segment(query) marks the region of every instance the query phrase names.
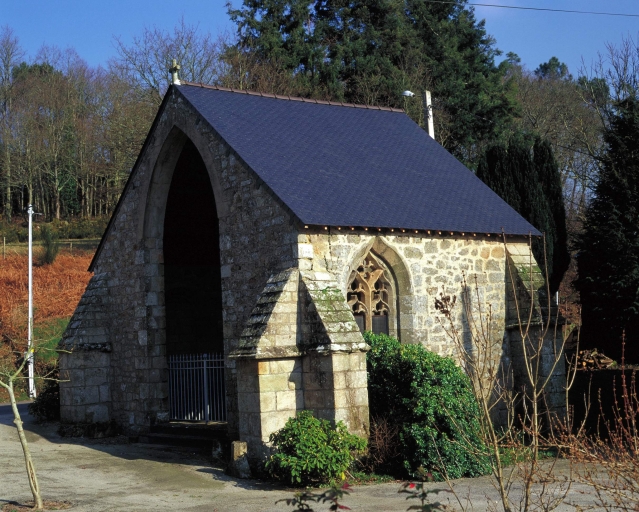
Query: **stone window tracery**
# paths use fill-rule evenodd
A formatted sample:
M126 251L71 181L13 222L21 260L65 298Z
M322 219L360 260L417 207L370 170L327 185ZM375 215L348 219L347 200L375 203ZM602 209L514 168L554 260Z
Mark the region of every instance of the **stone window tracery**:
M369 254L357 268L351 281L347 294L347 300L357 323L361 331L371 331L377 334L381 333L389 334L389 318L392 313L392 303L393 291L390 279L386 271L379 262Z

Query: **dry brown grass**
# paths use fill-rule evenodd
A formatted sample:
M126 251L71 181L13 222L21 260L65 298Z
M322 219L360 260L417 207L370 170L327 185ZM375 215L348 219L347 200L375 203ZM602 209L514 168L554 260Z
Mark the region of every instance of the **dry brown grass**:
M93 256L92 252L76 252L72 253L60 253L53 264L33 268L34 327L43 326L57 319L64 319L71 316L91 276L87 269ZM19 364L22 351L26 350L28 303L28 261L26 255L12 254L0 259L0 365L11 366ZM0 403L7 400L6 392L0 389Z
M77 252L73 254L61 253L53 264L33 268L33 279L34 323L36 325L57 318L69 317L73 312L91 276L87 270L93 254L89 252ZM0 337L5 343L10 341L20 346L22 340L26 340L28 303L28 280L27 257L23 255L7 255L7 259L0 259Z

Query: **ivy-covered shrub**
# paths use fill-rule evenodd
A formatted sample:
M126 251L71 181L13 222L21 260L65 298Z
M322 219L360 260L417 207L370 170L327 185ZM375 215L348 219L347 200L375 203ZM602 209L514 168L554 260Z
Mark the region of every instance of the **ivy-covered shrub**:
M400 449L404 468L393 468L414 475L420 466L438 478L445 474L450 478L472 477L488 473L490 469L486 448L480 439L479 411L468 378L451 358L445 358L429 351L420 345L400 344L398 340L385 335L365 334L365 340L372 346L367 355L369 404L372 417L383 418L390 423L398 426Z
M362 452L366 446L365 440L348 432L345 425L340 421L333 428L329 421L315 418L310 411L302 411L294 418L289 418L284 427L269 437L275 451L266 463L266 469L273 478L295 485L304 485L324 482L341 477L353 461L358 452Z

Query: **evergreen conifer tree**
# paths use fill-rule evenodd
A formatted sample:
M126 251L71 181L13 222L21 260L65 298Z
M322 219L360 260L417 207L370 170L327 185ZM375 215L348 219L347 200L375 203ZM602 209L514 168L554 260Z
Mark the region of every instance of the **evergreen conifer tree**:
M483 21L477 21L466 0L439 3L420 0L359 0L346 2L342 0L244 0L238 9L229 9L231 20L237 23L240 49L257 56L259 61L279 64L304 85L306 96L350 102L404 108L417 121L423 116L419 96L410 102L401 96L403 90L412 89L416 94L425 89L432 91L436 110L436 135L446 148L470 166L475 162L477 149L487 141L496 140L512 118L514 103L504 69L495 65L494 58L501 53L494 47L494 41L486 32Z
M570 261L567 245L565 211L558 167L548 142L535 137L532 149L529 141L521 134L515 134L507 144L496 145L488 148L480 160L476 175L521 215L540 231L545 234L546 241L545 246L543 240L534 239L532 243L533 253L541 268L547 267L549 286L552 294L557 290Z
M550 289L553 293L558 290L563 277L570 264L570 254L568 248L568 239L566 221L566 212L559 168L550 144L547 140L536 138L533 148L533 160L537 178L542 194L538 200L547 204L548 209L538 206L536 210L545 212L545 218L538 221L540 226L546 226L546 244L546 257L548 262L549 280Z
M587 210L583 232L578 241L578 265L579 277L575 284L580 293L583 320L582 335L583 345L589 348L597 347L611 357L621 360L621 338L624 328L626 333L626 361L639 364L639 102L636 97L631 97L617 104L616 112L604 136L607 147L607 153L596 185L594 197Z

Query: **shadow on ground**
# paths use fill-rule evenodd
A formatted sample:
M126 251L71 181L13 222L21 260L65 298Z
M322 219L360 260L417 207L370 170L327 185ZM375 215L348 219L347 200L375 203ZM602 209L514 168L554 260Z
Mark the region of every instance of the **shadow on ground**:
M117 436L98 439L92 439L80 437L63 437L58 432L59 422L49 422L39 423L28 412L28 402L21 402L18 407L28 443L35 443L43 439L50 443L60 445L76 445L95 450L126 461L137 461L142 460L172 464L187 465L198 467L197 472L204 475L209 475L217 481L233 485L246 490L278 490L287 491L291 489L273 483L253 479L245 480L237 479L225 474L225 465L203 454L186 448L130 442L126 436ZM14 417L10 404L0 404L0 425L14 427ZM92 464L83 464L79 469L92 469ZM16 441L18 436L16 431Z

